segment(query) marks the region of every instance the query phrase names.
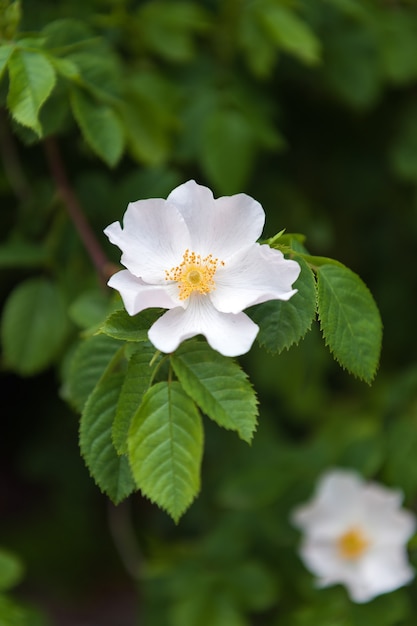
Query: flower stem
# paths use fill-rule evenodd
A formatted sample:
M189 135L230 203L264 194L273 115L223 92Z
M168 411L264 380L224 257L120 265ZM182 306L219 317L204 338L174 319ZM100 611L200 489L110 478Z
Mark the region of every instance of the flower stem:
M86 218L77 196L69 181L58 143L54 137L49 137L44 140L44 148L49 168L56 185L58 192L77 231L90 257L102 284L104 285L109 277L118 269L108 260L99 243L89 223Z

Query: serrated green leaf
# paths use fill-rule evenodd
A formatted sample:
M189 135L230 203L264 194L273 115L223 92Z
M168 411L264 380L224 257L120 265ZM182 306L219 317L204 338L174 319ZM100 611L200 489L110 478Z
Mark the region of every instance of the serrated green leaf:
M105 372L86 402L80 421L80 450L92 477L103 492L107 494L114 503L118 504L135 490L135 485L126 455L118 455L112 441L112 426L120 393L124 378L124 372L110 371Z
M23 282L12 291L4 307L1 325L1 335L5 362L7 366L22 375L31 375L37 373L51 364L56 357L63 344L68 328L65 306L58 286L51 281L43 278L34 278Z
M259 16L266 30L272 39L284 50L297 57L304 62L308 64L316 64L320 59L321 45L319 40L309 26L293 11L275 3L270 3L260 7Z
M16 48L8 60L8 67L10 82L7 104L13 118L22 125L35 131L39 137L43 134L39 119L39 110L50 94L55 84L56 79L55 70L44 53Z
M88 397L103 374L116 352L122 346L121 342L104 335L96 335L87 338L77 347L72 358L64 390L64 395L69 402L74 406L77 411L81 412Z
M20 560L14 555L0 547L0 592L12 588L22 580L24 568Z
M131 316L123 309L112 313L101 327L100 332L109 336L120 340L136 342L143 341L147 341L148 337L148 331L151 325L157 320L161 313L161 309L149 309L141 312L135 316Z
M222 427L236 431L243 440L250 442L256 427L257 419L257 399L254 391L246 375L237 363L213 350L205 342L184 342L171 357L172 366L181 384L186 392L200 407L204 413Z
M60 74L65 78L69 80L77 80L80 76L78 68L76 64L72 61L68 59L64 58L56 57L51 55L49 58L52 64L56 70L58 74Z
M84 138L92 150L111 167L115 166L119 160L123 152L125 140L123 126L118 116L110 106L98 101L79 89L73 89L71 92L71 105L74 116L82 132Z
M10 57L15 47L16 46L14 46L10 44L4 44L0 45L0 81L1 79L7 66Z
M203 448L203 430L201 417L194 403L178 383L161 382L151 387L145 395L141 406L133 418L128 439L129 459L136 484L145 496L169 513L176 523L196 496L200 487L200 471Z
M347 268L330 265L323 265L317 269L318 291L318 309L320 324L326 344L340 365L356 376L370 383L374 377L378 366L382 339L382 323L377 306L370 292L359 276Z
M257 337L258 342L269 351L279 353L300 341L310 329L316 313L316 285L313 272L301 257L296 260L301 265L301 273L294 286L299 291L288 301L273 300L254 307L250 313L251 318L261 327Z
M144 395L150 385L154 368L151 367L151 361L155 353L155 349L149 342L145 342L138 345L135 350L129 361L117 406L112 432L113 442L116 449L119 454L127 454L127 441L130 425L133 417L140 405Z

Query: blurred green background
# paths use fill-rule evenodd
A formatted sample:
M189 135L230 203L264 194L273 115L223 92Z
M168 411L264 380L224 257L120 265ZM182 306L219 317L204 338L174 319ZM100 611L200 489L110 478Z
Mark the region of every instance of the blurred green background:
M59 67L56 83L41 109L42 137L12 118L7 72L0 83L0 144L3 168L0 172L0 299L3 308L1 373L0 546L22 561L23 571L11 555L4 585L0 579L0 624L7 626L161 626L308 626L415 625L417 618L417 583L363 605L352 605L342 587L317 591L296 553L299 537L288 521L292 507L309 497L319 474L330 466L354 467L367 477L404 490L406 507L417 510L417 335L415 331L417 299L417 4L412 0L146 0L23 1L20 25L9 1L0 5L0 45L24 36L32 38L27 45L73 64ZM111 505L90 479L78 450L78 417L66 400L66 368L83 329L100 319L113 294L102 290L93 266L57 193L44 145L53 135L59 145L69 180L108 259L118 264L119 252L102 236L102 228L121 217L129 200L166 196L175 186L191 178L212 188L215 196L246 192L261 202L267 214L265 237L283 229L306 234L309 252L336 258L361 275L375 296L385 326L380 370L371 388L351 377L332 360L316 326L297 347L273 357L256 345L241 361L260 397L259 428L251 447L207 421L201 495L178 525L137 494L118 507ZM26 353L4 319L12 316L23 330L35 317L47 329L45 343ZM46 311L30 298L39 283L45 291ZM416 542L411 544L410 559L417 565Z

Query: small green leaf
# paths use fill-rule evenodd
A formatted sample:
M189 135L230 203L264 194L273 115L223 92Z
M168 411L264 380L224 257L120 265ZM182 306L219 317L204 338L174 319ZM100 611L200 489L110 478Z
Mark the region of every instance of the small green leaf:
M110 337L103 335L97 335L86 338L76 349L70 365L65 387L63 391L64 396L74 407L77 411L81 412L88 397L108 366L115 354L122 344L118 341Z
M257 401L255 393L246 375L237 363L213 350L204 342L191 342L184 342L177 351L170 356L173 369L185 391L200 407L204 413L222 427L236 431L243 440L250 442L256 427L257 419Z
M65 306L59 289L56 284L49 280L42 278L34 278L23 282L12 291L4 307L1 328L1 334L6 365L22 375L32 375L44 369L53 362L62 346L68 329Z
M14 555L0 547L0 591L4 591L13 587L20 582L23 576L23 566L20 560Z
M203 128L202 148L201 159L203 168L207 176L219 190L222 194L233 194L243 187L250 171L254 153L254 135L251 125L242 112L232 109L219 109L211 114L207 119Z
M76 325L83 329L90 329L101 324L103 320L109 312L111 304L107 295L101 289L92 289L82 292L72 303L68 311L71 319Z
M171 383L161 382L151 387L145 395L141 406L135 415L130 429L128 443L130 463L136 483L144 495L168 512L176 523L196 496L200 487L200 471L203 448L203 431L201 417L195 405L177 382Z
M119 160L123 152L125 140L123 126L118 116L110 106L98 101L85 92L74 88L71 92L71 105L74 116L82 132L84 138L92 150L111 167L115 166Z
M127 457L118 455L112 441L112 426L120 393L124 378L124 372L114 371L110 367L101 378L86 402L81 418L80 427L80 446L82 455L93 478L102 491L106 493L115 504L119 503L134 491L135 486L129 466Z
M151 325L157 320L161 313L161 309L147 309L134 316L130 316L124 309L112 313L101 327L100 332L109 336L120 340L136 342L147 341L148 337L148 331Z
M117 406L117 408L112 430L113 442L119 454L123 454L127 453L127 441L130 425L133 417L142 402L143 396L150 386L154 369L151 365L151 361L155 353L155 348L148 342L144 342L135 346L136 350L130 358Z
M318 290L318 310L321 327L326 344L339 364L358 377L370 383L374 377L378 366L382 339L382 323L377 306L370 292L359 276L347 268L333 265L323 265L317 270Z
M7 66L10 57L12 53L15 48L15 46L10 44L4 44L0 45L0 81L1 79Z
M8 66L10 82L10 87L7 100L8 107L14 119L24 126L30 128L36 132L38 136L42 136L42 129L39 120L39 110L50 94L55 84L56 77L54 68L44 53L16 48L8 61Z
M14 267L27 268L41 267L46 265L49 257L48 251L40 245L20 240L9 240L0 245L0 268L10 268Z
M259 305L253 308L250 317L261 327L257 337L259 343L269 351L279 353L300 341L310 329L316 313L316 285L313 272L302 258L296 258L301 267L301 273L294 286L298 291L289 301L272 300Z
M321 46L319 40L309 26L293 11L275 3L270 3L260 8L260 18L266 30L270 36L282 49L295 56L307 64L315 64L320 60Z

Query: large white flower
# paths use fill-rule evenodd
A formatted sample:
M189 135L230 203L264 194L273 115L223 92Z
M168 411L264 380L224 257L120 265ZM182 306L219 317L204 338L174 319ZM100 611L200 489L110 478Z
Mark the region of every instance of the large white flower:
M415 531L416 519L412 513L401 508L402 496L399 491L387 488L373 482L365 482L356 472L348 470L332 470L322 476L318 484L315 496L311 501L295 510L292 517L294 524L304 531L300 554L306 566L319 577L317 585L323 587L339 583L346 586L352 600L359 603L366 602L378 595L392 591L404 585L414 577L414 570L409 566L406 543Z
M243 311L247 307L273 299L288 300L297 292L291 287L301 271L297 262L283 258L282 252L257 243L264 225L265 215L261 205L247 194L241 194L215 199L209 189L191 180L173 190L166 199L140 200L129 204L124 216L123 229L117 221L104 230L110 241L122 250L121 263L127 268L112 276L108 284L120 292L128 314L134 315L147 308L159 307L170 309L157 320L149 330L149 340L162 352L173 352L183 340L199 334L204 335L212 348L227 356L235 356L246 353L251 347L259 328Z

